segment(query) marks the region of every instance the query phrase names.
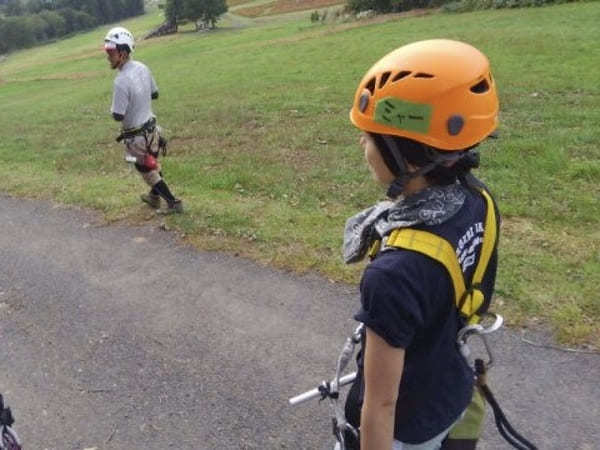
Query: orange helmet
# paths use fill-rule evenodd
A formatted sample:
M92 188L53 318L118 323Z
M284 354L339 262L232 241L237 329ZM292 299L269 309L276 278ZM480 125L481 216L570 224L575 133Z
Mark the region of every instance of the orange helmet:
M362 79L356 92L350 118L353 124L361 130L373 133L405 137L438 149L450 151L466 149L480 143L497 128L499 107L494 79L491 74L489 62L485 55L470 45L456 41L439 39L422 41L403 46L391 52L375 63Z

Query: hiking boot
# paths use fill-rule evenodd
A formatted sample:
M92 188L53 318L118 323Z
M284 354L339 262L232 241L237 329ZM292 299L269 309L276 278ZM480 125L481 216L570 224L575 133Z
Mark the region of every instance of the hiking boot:
M183 204L181 200L178 199L173 202L169 204L168 204L167 208L161 209L157 211L158 214L165 215L176 214L183 213Z
M140 196L141 200L153 208L156 209L160 208L160 196L156 195L152 193L147 193L149 194L143 194Z

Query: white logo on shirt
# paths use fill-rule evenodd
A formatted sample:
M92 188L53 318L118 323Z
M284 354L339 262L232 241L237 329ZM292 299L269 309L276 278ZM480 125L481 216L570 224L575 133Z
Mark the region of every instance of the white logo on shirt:
M463 272L466 272L467 268L474 264L476 259L476 249L483 241L484 226L482 222L479 222L472 225L459 240L456 252L457 256Z

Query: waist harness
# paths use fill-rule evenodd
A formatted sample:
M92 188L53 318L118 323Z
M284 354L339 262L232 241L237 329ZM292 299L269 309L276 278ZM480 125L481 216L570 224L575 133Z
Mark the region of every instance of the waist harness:
M161 153L163 157L167 155L167 147L168 141L159 132L160 128L156 124L156 118L152 117L140 127L124 130L117 136L116 141L120 142L125 139L132 138L136 136L144 136L146 143L146 149L155 159ZM153 149L155 134L157 135L158 139L156 149Z
M153 133L156 127L156 119L153 117L139 127L127 129L122 131L116 139L117 142L121 142L122 140L134 137L140 135L145 135Z
M474 324L480 321L480 314L486 311L491 301L491 297L486 299L480 288L491 257L497 245L498 227L494 203L491 196L484 188L478 189L486 203L486 214L482 247L477 265L470 282L466 283L455 249L447 240L430 232L408 228L395 229L385 238L383 247L405 249L417 252L426 255L444 266L450 277L454 289L455 305L468 324ZM382 248L382 240L376 240L369 250L369 257L374 258Z

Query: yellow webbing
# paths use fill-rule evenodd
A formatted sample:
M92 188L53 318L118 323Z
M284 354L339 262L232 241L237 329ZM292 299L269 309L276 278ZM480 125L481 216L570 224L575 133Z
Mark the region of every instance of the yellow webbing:
M495 246L497 236L496 227L496 217L493 202L490 195L482 188L481 192L486 202L486 215L482 247L478 263L475 269L471 285L476 287L463 300L463 297L466 293L466 287L461 267L453 247L449 242L437 235L424 231L407 228L394 230L388 237L385 246L401 248L419 252L441 263L447 270L453 283L456 305L471 324L479 321L479 316L476 314L484 301L483 293L477 287L481 283Z
M496 217L495 210L492 198L486 191L482 189L480 191L484 198L487 206L483 242L479 262L474 272L472 284L477 284L481 283L494 248L497 239L496 222Z
M387 239L386 246L401 248L418 252L426 255L442 264L447 270L451 277L455 293L455 302L457 307L466 289L462 272L454 249L450 243L444 239L434 234L424 231L407 228L405 229L397 229L392 232Z

